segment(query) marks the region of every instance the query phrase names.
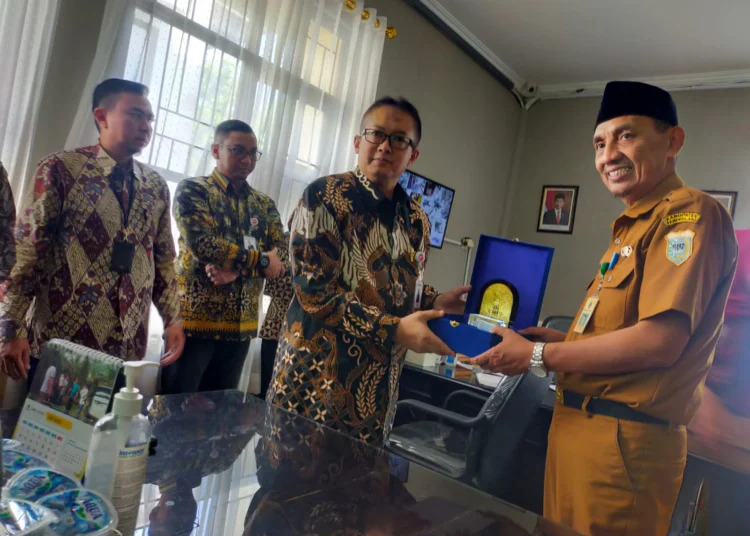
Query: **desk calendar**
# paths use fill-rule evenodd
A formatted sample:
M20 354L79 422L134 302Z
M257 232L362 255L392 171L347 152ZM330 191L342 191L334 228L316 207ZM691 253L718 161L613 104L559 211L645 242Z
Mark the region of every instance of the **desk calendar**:
M122 365L121 360L67 341L51 340L44 346L40 362L15 430L13 438L22 443L21 449L45 460L54 468L82 479L84 473L88 447L95 422L106 413L117 376Z

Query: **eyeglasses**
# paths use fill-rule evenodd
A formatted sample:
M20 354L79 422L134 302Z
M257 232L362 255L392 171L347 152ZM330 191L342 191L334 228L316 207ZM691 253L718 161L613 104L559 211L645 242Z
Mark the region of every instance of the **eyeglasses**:
M397 134L393 134L389 135L382 131L375 129L364 129L364 137L367 142L380 145L387 139L393 149L404 150L411 146L414 147L414 142L410 138Z
M259 161L263 153L255 149L248 151L240 146L231 146L219 143L221 144L217 144L225 148L237 158L237 159L242 160L246 156L248 156L250 160Z

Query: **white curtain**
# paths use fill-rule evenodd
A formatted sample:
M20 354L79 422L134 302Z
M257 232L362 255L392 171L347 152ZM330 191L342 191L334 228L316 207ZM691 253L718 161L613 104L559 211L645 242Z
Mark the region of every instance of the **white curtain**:
M58 10L58 0L0 0L0 41L2 48L0 55L0 129L0 159L7 170L17 205L21 205L30 175L31 144L33 140Z
M156 114L155 131L152 142L140 159L158 169L170 182L205 173L214 165L208 153L214 126L222 120L236 117L249 123L257 132L263 156L250 180L253 186L273 197L286 220L305 186L317 177L350 169L355 164L351 141L357 132L361 113L375 98L387 20L369 8L364 18L362 0L108 0L96 55L67 144L68 148L94 142L97 137L90 118L90 96L96 84L106 77L118 76L143 82L150 87L150 98Z

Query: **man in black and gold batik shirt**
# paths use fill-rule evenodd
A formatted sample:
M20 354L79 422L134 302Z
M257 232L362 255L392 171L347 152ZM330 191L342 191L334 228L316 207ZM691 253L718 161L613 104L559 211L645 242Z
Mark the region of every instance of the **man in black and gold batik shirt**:
M285 272L276 250L283 244L283 229L277 208L270 198L249 186L247 179L261 155L258 149L257 139L249 125L239 120L228 120L217 126L212 151L217 166L210 176L184 179L175 193L174 214L180 233L177 272L186 342L182 359L163 369L162 386L164 394L219 390L236 388L247 354L251 338L255 336L258 328L258 305L265 279L275 279Z
M353 140L359 163L355 171L318 179L307 188L290 222L294 295L279 342L268 399L279 406L369 443L381 443L388 432L396 401L398 382L406 350L451 354L451 350L429 330L426 322L443 314L464 312L461 297L469 288L459 288L440 296L422 281L429 248L429 223L425 214L397 183L400 176L417 157L422 125L417 110L406 100L387 97L375 102L364 115L359 135Z

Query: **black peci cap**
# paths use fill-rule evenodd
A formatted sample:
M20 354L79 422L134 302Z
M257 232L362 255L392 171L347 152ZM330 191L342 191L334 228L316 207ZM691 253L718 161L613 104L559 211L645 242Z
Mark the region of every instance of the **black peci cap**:
M597 119L596 125L621 116L636 115L650 117L674 126L678 126L678 120L676 106L670 94L661 88L640 82L620 81L614 81L607 84L604 91Z

